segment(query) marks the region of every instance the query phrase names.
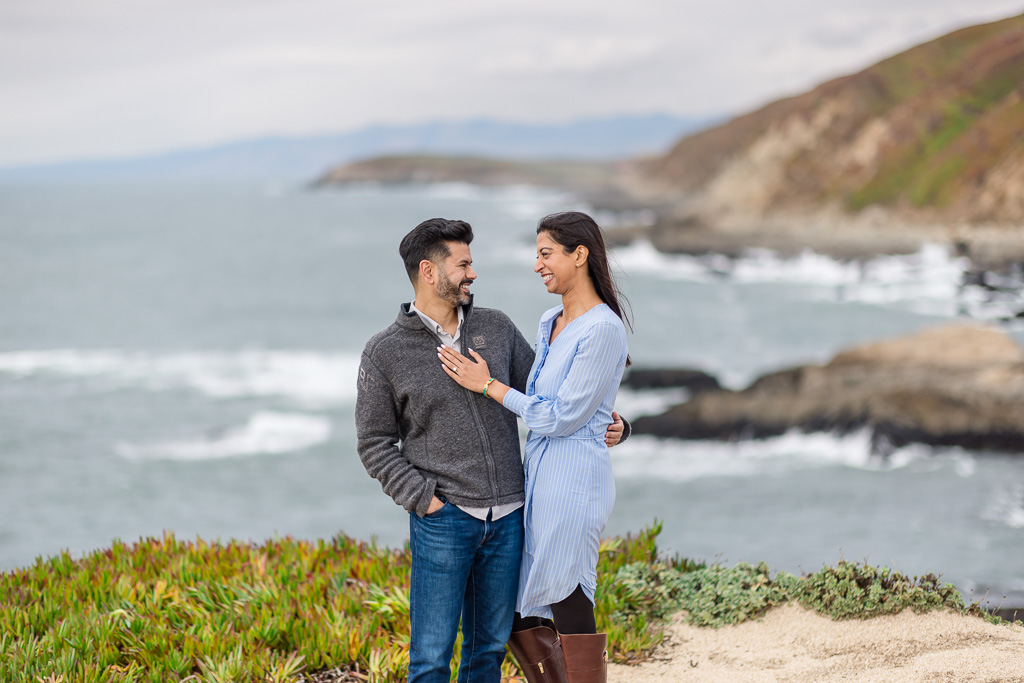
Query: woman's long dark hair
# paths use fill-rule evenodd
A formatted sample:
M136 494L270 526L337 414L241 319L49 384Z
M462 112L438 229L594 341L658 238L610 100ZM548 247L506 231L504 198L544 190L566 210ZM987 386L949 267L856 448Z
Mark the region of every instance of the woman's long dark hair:
M568 211L548 215L538 223L537 234L546 233L567 253L571 253L579 246L585 246L589 252L587 263L588 272L598 295L613 311L632 332L632 313L628 301L620 292L611 274L606 246L601 229L593 218L583 212ZM627 366L631 365L631 360L627 357Z

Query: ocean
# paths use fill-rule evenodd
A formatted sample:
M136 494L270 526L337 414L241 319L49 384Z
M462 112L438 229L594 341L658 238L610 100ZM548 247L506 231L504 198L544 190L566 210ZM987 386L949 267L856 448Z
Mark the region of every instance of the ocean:
M315 191L285 183L0 185L0 570L9 570L68 549L73 555L170 531L182 538L262 540L273 537L328 538L341 533L398 547L408 539L408 518L365 473L356 455L353 416L357 364L365 339L389 324L412 292L396 250L401 236L428 216L460 217L475 226L476 305L504 309L532 341L540 313L558 303L533 272L535 221L551 211L586 207L558 192L523 187L488 189L459 184L394 188L369 186ZM766 561L773 570L813 571L842 559L885 565L909 574L939 573L971 599L1024 601L1024 456L912 445L882 460L871 455L868 435L790 434L773 439L735 443L661 441L639 435L611 451L619 495L607 534L625 534L662 520L659 546L666 552L723 564ZM726 386L740 388L767 371L821 361L852 345L968 318L992 321L1024 343L1024 325L1009 319L1023 307L1019 287L1000 290L962 284L969 264L934 245L908 256L884 256L856 265L809 253L790 258L755 250L738 259L662 255L643 243L613 250L617 271L636 318L629 348L636 367L693 367L712 373ZM628 417L654 413L687 397L680 391L636 392L622 389L617 408Z

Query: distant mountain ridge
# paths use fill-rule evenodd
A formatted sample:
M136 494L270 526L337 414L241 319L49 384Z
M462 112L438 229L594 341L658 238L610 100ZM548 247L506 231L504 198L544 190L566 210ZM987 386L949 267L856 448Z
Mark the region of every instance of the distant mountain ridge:
M667 154L643 165L637 187L651 194L688 196L705 221L728 223L829 208L849 216L872 206L918 222L1024 223L1024 14L992 23L964 28L884 60L856 74L834 79L804 94L771 103L761 109L680 140Z
M344 133L299 137L275 137L247 140L226 144L122 159L75 161L43 165L0 168L0 180L134 180L286 178L308 180L341 163L379 155L416 154L469 155L517 159L605 160L662 153L682 135L712 124L719 119L679 117L659 114L591 118L555 124L531 124L495 120L439 121L405 125L375 125Z

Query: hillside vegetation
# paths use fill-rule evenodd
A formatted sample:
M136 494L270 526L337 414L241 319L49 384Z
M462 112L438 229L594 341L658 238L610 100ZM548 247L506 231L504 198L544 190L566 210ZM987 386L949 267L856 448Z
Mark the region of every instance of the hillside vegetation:
M642 181L661 195L698 196L704 216L741 212L749 216L812 210L827 206L848 214L875 205L914 220L1005 224L1024 221L1024 23L1023 15L996 22L962 29L898 54L858 73L829 81L802 95L780 100L712 129L682 139L664 156L644 164Z

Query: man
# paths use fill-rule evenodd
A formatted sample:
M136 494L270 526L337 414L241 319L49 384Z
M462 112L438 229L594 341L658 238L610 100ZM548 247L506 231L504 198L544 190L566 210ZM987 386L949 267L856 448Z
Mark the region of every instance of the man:
M424 221L403 238L399 250L416 295L413 302L401 306L396 322L367 341L359 371L356 421L359 455L368 473L380 481L384 491L409 512L412 561L410 596L411 635L409 681L417 683L447 683L460 615L462 620L463 646L458 680L463 683L498 683L513 618L523 540L524 481L516 416L495 402L459 386L443 373L437 350L442 343L464 352L470 347L485 358L495 379L524 391L534 356L533 349L506 315L494 309L474 308L470 287L476 278L469 246L474 236L470 225L462 221L436 218ZM623 424L617 420L607 435L610 445L619 440Z

